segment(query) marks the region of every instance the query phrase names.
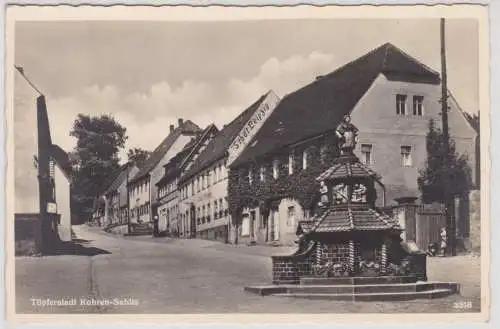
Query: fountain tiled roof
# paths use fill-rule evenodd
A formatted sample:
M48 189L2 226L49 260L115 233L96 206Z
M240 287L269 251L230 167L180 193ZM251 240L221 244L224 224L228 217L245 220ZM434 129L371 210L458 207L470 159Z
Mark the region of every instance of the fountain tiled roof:
M332 206L314 220L302 221L299 224L299 230L306 234L314 232L320 233L335 232L363 231L397 230L401 229L397 220L391 217L372 209L367 204L361 205L350 204L348 205Z
M338 179L346 178L359 177L373 177L375 180L380 178L378 174L367 166L362 164L356 157L352 156L350 157L340 157L336 159L334 164L315 179L318 181L322 181Z

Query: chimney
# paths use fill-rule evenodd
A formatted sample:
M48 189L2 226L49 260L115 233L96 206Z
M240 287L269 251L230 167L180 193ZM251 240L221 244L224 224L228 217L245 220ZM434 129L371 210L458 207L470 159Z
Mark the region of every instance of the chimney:
M174 126L172 123L170 126L170 132L173 132L174 130Z
M180 118L178 120L178 125L181 126L183 125L183 120L184 119Z

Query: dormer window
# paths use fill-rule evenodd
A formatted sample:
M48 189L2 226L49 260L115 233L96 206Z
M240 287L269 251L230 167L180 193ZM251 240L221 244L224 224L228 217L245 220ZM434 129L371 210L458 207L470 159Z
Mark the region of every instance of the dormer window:
M402 115L402 116L406 115L406 107L407 95L399 94L397 94L396 97L396 114L398 115Z
M292 150L289 155L288 167L288 171L289 175L292 175L294 170L294 151Z

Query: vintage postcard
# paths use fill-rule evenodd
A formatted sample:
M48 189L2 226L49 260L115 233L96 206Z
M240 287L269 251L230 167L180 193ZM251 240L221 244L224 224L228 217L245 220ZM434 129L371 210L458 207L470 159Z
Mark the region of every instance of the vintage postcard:
M7 313L11 322L120 321L173 323L190 322L308 322L312 323L402 321L487 321L489 314L489 185L489 60L487 7L476 5L426 6L302 6L288 7L244 7L8 6L6 14L6 47L7 207L6 211L7 253Z

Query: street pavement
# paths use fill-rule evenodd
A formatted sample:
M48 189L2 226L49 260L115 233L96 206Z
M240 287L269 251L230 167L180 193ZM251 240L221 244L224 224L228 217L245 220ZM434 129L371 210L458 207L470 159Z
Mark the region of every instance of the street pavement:
M270 255L290 252L291 248L262 246L228 245L212 241L141 237L124 237L108 234L98 229L81 225L73 228L83 247L93 252L88 254L16 258L16 313L150 313L154 314L179 313L328 313L460 312L480 310L480 273L479 258L471 256L459 256L451 258L429 258L428 267L429 280L454 281L461 283L462 294L440 299L403 302L344 302L296 299L268 296L262 297L243 291L245 285L271 283L271 262ZM43 305L48 299L53 304L62 300L71 305ZM464 302L465 309L456 308L457 302Z

